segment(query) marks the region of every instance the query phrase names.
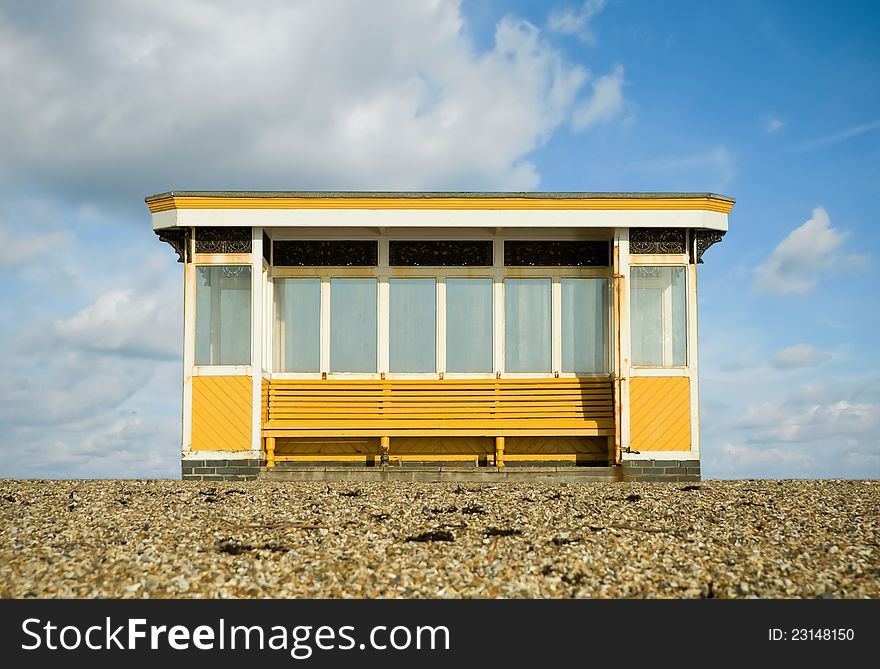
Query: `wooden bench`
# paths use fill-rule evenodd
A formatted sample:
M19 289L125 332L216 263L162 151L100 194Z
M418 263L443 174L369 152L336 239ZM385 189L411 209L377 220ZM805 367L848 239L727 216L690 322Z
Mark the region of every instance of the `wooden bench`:
M386 462L391 438L404 436L423 437L445 436L496 437L496 465L503 466L504 438L519 436L614 436L614 414L611 379L607 378L565 378L507 379L427 380L270 380L264 390L263 431L269 468L275 465L275 439L281 437L379 437L382 462Z

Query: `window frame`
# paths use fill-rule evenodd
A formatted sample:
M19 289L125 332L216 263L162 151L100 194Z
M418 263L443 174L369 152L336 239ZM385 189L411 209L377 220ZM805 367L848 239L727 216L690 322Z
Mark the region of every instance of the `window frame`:
M612 329L614 324L612 310L613 270L611 266L503 266L503 242L512 237L490 236L476 238L493 240L493 266L388 266L388 242L392 239L410 239L410 236L379 236L379 265L372 267L271 267L269 275L270 281L289 278L320 278L322 283L321 318L321 371L317 373L302 373L271 371L271 377L279 379L399 379L422 380L498 378L606 378L611 376L613 367ZM377 371L373 373L353 373L331 372L329 366L329 282L331 278L369 278L377 279ZM551 282L551 369L548 373L508 372L504 369L504 280L509 278L548 278ZM391 372L389 368L389 338L390 280L399 278L433 278L435 282L436 327L435 340L435 371L428 373ZM492 372L446 372L446 280L450 278L476 278L492 280ZM561 282L563 278L605 279L605 372L565 372L561 371L562 355L562 291ZM462 231L451 235L449 239L473 239ZM435 230L430 235L432 240L440 239ZM269 307L274 311L274 300ZM351 235L351 239L364 238Z
M694 366L691 360L694 333L690 330L693 321L692 310L696 306L691 302L692 298L690 286L692 279L693 266L690 262L687 254L630 254L626 280L630 290L632 290L632 269L648 267L677 267L683 269L684 289L684 309L685 325L684 330L685 340L684 365L642 365L631 363L630 367L637 376L690 376L689 370ZM635 335L632 331L633 316L630 312L630 349ZM627 311L631 312L631 295L628 295Z
M251 254L195 254L192 269L192 305L191 309L192 327L191 334L192 366L192 376L212 376L247 375L251 373L254 350L254 331L253 322L250 316L254 307L254 302L262 296L255 296L253 288L253 275L254 271L250 258ZM249 333L248 358L247 362L241 363L232 363L202 364L196 363L198 304L198 280L199 268L222 268L233 267L247 268L250 272L249 281L249 302L248 329Z

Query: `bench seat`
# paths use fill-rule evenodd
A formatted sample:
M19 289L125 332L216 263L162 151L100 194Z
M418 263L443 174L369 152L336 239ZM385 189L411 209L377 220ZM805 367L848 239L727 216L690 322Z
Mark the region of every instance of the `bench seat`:
M270 467L273 460L275 438L296 437L380 437L385 451L391 437L530 437L573 436L581 437L614 436L614 411L611 379L607 377L592 378L488 379L448 380L304 380L272 379L264 390L263 430Z

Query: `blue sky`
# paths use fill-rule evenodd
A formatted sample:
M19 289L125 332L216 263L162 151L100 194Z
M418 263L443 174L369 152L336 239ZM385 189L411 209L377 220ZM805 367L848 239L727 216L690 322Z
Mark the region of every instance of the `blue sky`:
M143 196L171 189L681 190L719 192L737 197L726 239L708 252L700 269L700 344L703 466L705 477L879 477L880 468L880 355L877 351L878 230L873 199L880 188L880 17L875 3L574 1L312 2L0 2L0 347L5 353L0 385L0 477L178 476L182 272L173 253L153 236Z

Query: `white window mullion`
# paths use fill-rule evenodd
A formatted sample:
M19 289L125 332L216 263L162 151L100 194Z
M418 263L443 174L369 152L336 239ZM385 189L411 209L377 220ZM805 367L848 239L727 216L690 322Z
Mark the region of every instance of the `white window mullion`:
M493 279L493 371L495 374L502 373L504 369L504 312L503 307L504 303L503 282L499 275Z
M389 371L390 349L389 341L390 296L390 287L388 277L380 277L378 280L378 299L377 303L378 333L377 339L378 345L378 373L386 373ZM387 239L384 246L387 250Z
M504 371L504 312L503 308L504 300L503 286L504 262L503 239L496 237L493 241L493 299L492 303L493 317L493 372L496 376Z
M320 372L328 372L330 368L330 278L328 277L321 278L320 293Z
M562 307L561 278L557 276L552 277L551 292L551 366L553 374L558 374L561 369L562 351Z
M436 279L436 340L437 344L436 353L436 372L441 373L446 373L446 278L439 275Z

